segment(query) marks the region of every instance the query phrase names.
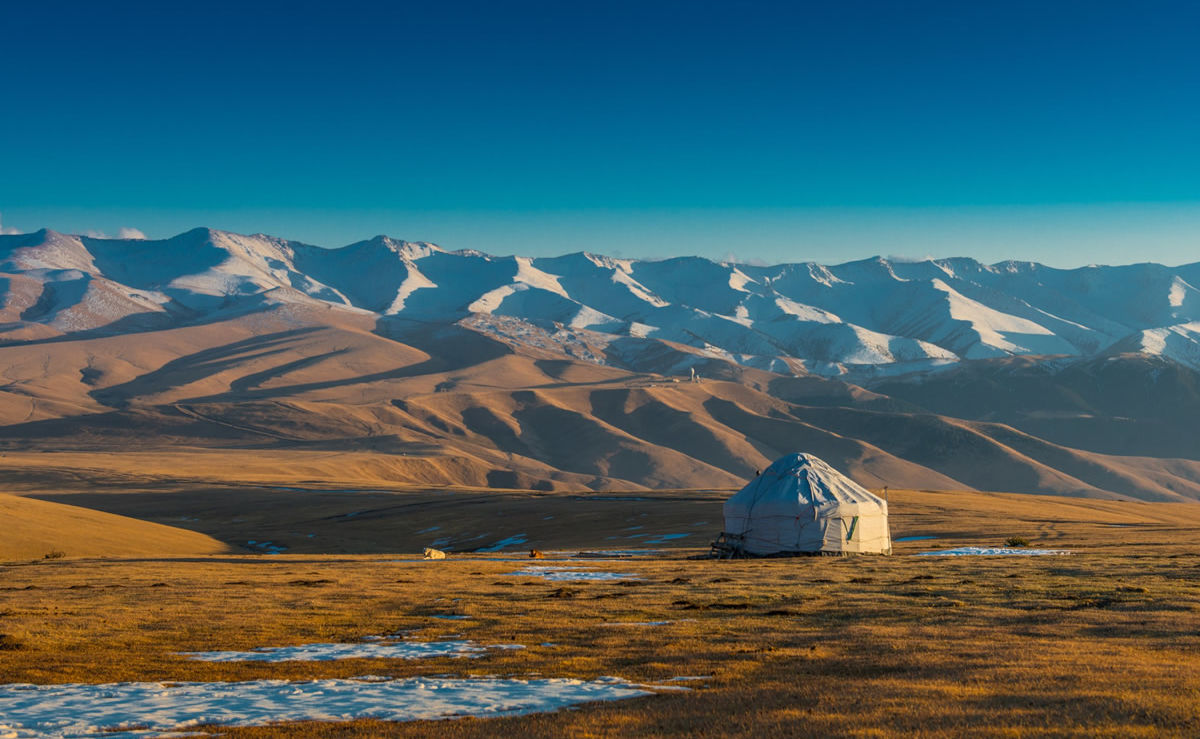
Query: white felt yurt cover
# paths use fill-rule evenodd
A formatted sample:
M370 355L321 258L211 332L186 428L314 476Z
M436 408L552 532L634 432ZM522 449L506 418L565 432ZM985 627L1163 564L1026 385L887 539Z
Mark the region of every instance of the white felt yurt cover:
M887 519L887 503L848 478L815 456L804 454L791 454L776 460L762 473L724 503L725 533L741 536L742 550L755 556L785 553L862 553L891 554L891 543Z

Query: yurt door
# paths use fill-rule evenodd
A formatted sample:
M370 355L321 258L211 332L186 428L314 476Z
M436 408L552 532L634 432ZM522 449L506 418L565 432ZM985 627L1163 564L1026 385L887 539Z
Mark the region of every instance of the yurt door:
M845 542L852 542L858 531L859 516L854 516L850 519L842 518L843 527L845 536Z

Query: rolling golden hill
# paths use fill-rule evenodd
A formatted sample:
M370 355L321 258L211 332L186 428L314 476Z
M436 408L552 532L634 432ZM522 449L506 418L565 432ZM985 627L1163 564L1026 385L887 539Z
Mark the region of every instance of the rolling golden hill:
M36 559L63 557L167 557L220 554L229 551L229 547L218 540L197 532L73 505L5 494L0 494L0 521L4 521L5 533L0 539L0 560Z
M290 305L234 315L215 322L108 336L61 337L0 346L4 383L0 388L0 463L14 480L52 458L56 465L86 464L115 469L198 471L228 455L248 481L298 479L546 490L737 487L777 456L798 450L814 453L867 486L1024 492L1169 501L1200 500L1200 463L1193 459L1104 453L1038 436L1008 423L933 413L919 405L845 383L813 377L787 377L730 363L712 362L702 383L574 359L555 349L485 335L462 325L395 320L314 306ZM663 342L663 351L685 353L692 349Z

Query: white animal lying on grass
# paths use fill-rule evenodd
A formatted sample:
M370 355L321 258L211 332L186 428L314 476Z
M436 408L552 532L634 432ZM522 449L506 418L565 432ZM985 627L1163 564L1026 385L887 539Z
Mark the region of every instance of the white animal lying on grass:
M446 552L432 548L425 548L423 552L423 558L427 560L440 559L446 559Z

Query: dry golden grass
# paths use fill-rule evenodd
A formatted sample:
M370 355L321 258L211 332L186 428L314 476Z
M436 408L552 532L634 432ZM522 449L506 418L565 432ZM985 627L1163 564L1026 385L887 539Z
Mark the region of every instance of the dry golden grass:
M0 494L0 521L5 522L5 530L0 539L0 560L36 558L60 558L64 556L135 556L196 555L222 553L228 550L227 546L204 534L80 507L4 494Z
M230 736L901 736L1196 736L1200 731L1200 560L1191 544L1200 528L1192 506L912 492L891 494L895 534L939 534L939 540L897 544L898 556L740 561L694 561L677 556L579 565L640 575L639 581L563 583L510 574L525 564L495 555L460 555L439 563L410 557L305 555L126 560L46 560L0 567L0 681L37 683L347 677L371 673L400 677L449 673L592 678L607 674L650 683L678 676L712 675L691 690L543 715L449 722L306 724L223 731ZM342 641L404 630L428 640L458 634L482 643L522 643L526 650L494 652L480 659L378 660L273 663L207 663L184 660L176 652ZM1068 557L996 558L931 558L903 556L941 544L999 544L1010 534L1078 552ZM445 612L470 615L466 622L431 619ZM659 628L608 624L670 620Z

